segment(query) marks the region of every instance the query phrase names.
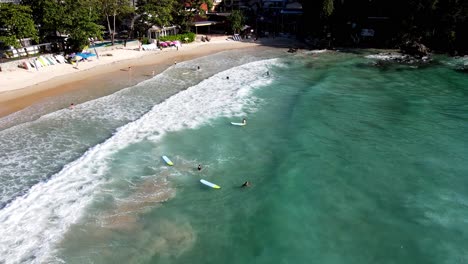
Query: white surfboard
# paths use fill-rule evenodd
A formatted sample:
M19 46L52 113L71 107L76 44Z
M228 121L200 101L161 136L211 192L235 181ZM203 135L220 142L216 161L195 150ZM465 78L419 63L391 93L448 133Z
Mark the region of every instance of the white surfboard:
M162 156L163 159L168 165L173 166L173 162L166 156Z
M218 189L222 188L221 187L213 183L207 181L203 179L202 179L199 181L203 184L208 186L212 188Z
M247 124L245 123L241 123L231 122L232 125L239 126L244 126Z

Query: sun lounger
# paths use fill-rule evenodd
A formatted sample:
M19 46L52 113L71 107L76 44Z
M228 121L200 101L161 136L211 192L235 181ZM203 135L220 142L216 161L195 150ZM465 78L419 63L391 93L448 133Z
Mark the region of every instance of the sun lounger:
M146 51L158 50L158 48L155 43L151 43L153 44L146 44L142 45L142 49Z

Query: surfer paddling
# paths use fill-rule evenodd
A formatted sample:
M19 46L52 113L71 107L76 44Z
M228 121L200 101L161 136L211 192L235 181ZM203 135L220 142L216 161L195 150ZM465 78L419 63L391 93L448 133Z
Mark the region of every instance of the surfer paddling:
M245 118L242 120L242 124L246 125L246 121L247 122Z

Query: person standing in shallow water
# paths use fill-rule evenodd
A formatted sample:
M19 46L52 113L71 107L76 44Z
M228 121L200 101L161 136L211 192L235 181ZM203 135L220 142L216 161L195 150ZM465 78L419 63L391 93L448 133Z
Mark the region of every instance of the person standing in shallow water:
M199 172L200 171L201 171L202 168L200 164L199 164L197 168Z

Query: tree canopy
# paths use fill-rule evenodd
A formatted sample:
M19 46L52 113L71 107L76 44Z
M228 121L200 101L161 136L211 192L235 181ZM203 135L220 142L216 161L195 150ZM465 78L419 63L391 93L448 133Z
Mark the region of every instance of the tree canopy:
M21 40L25 38L30 38L37 41L38 37L37 29L35 27L34 21L32 17L32 11L29 6L10 4L12 3L0 3L0 25L4 25L4 30L0 30L0 41L4 42L5 45L9 46L13 46L17 48L22 46Z
M117 30L116 24L116 20L118 15L127 15L133 13L133 7L130 6L130 2L127 0L97 0L99 7L102 11L105 16L109 33L111 40L112 44L114 44L115 35Z
M375 28L378 47L397 47L400 43L410 40L415 40L423 43L434 50L468 53L468 35L465 30L468 26L468 0L396 0L392 1L382 0L321 0L315 1L297 0L302 4L304 15L297 17L297 34L302 37L311 36L318 38L330 37L336 45L348 45L352 42L359 42L361 29ZM162 27L176 25L183 31L189 31L195 16L206 16L201 7L212 8L213 0L137 0L137 7L135 11L128 0L22 0L22 5L1 4L1 24L5 25L0 33L0 37L4 43L19 45L18 39L30 37L36 40L38 35L43 39L48 36L68 35L75 48L84 45L89 37L98 37L106 27L112 40L118 29L136 29L140 36L145 35L149 27L154 25ZM279 27L281 13L279 8L270 8L254 3L250 6L253 10L247 10L243 13L230 3L231 14L229 18L231 29L236 33L240 31L247 20L250 24L257 23L259 16L270 24L268 29L273 31L284 30L284 27ZM226 3L222 1L221 6L227 7Z
M41 37L44 38L51 36L64 35L69 37L67 42L75 49L80 49L89 42L87 38L101 36L102 28L97 22L100 16L100 10L97 0L23 0L23 4L30 6L33 11L33 15L36 24L40 26Z
M345 39L349 37L352 32L350 26L346 30L346 25L356 25L356 29L378 27L378 34L380 38L380 46L387 47L395 47L406 40L417 40L427 45L434 50L468 52L468 35L465 31L468 27L468 0L396 0L392 1L380 0L369 1L365 0L328 0L314 1L300 0L304 11L303 24L312 25L303 29L302 36L312 35L319 37L328 31L333 32L339 44L346 44Z
M245 19L243 14L242 11L238 10L233 10L230 15L229 18L230 23L231 21L231 27L234 33L239 33L244 25L244 23Z

